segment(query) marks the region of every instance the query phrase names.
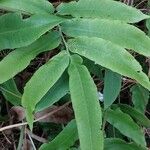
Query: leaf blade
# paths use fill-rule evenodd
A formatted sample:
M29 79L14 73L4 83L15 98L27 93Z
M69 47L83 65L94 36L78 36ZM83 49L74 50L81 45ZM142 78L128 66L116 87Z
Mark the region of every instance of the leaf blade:
M60 77L63 73L67 67L69 63L69 59L67 54L64 52L62 52L57 55L47 63L41 67L36 72L26 85L24 89L24 93L22 97L22 104L26 109L26 114L27 120L29 124L31 129L32 129L33 120L33 116L32 114L34 110L36 105L41 99L55 83ZM49 74L51 73L51 75L49 78ZM34 88L35 87L37 88Z
M14 79L11 79L1 85L0 88L0 90L5 98L5 99L11 103L16 106L21 105L21 94L18 90L15 82Z
M139 112L144 113L147 105L148 104L149 96L149 91L141 86L137 84L137 85L132 86L130 90L131 93L132 91L132 101L134 105L134 106Z
M76 124L75 120L72 120L64 129L58 136L57 134L57 137L49 143L47 144L43 144L40 148L40 150L48 150L52 149L55 150L62 149L60 150L65 150L71 147L78 138L78 136Z
M139 121L137 122L141 125L149 128L150 126L150 120L142 113L138 111L134 108L128 105L124 104L120 104L118 105L123 112L128 114L137 121Z
M86 67L81 65L81 60L80 62L76 64L73 60L68 70L69 74L69 85L71 96L73 107L75 114L79 136L80 141L81 149L92 150L90 149L98 150L102 150L103 148L103 140L102 131L100 130L102 122L101 114L99 105L98 100L98 98L95 85L94 84Z
M147 56L145 57L150 56L150 38L143 32L137 28L132 25L127 24L120 21L111 20L103 19L72 19L62 23L62 31L66 34L72 37L78 37L83 36L92 37L96 37L101 38L105 40L110 41L115 44L121 46L121 47L131 49L141 54Z
M98 38L93 38L82 37L78 38L71 40L68 41L69 48L73 53L77 53L93 61L98 64L111 70L120 74L134 79L140 83L141 85L150 90L150 83L148 78L145 73L142 72L142 68L139 63L135 60L133 56L129 54L126 50L108 41ZM92 48L92 52L91 50Z
M134 141L138 144L145 147L146 145L145 139L143 134L139 126L134 122L130 116L124 113L120 110L119 109L113 110L109 109L107 112L107 121L120 131L122 133L133 140Z
M134 143L127 143L124 141L120 139L114 138L108 138L106 139L105 140L105 146L104 150L146 150L146 148L144 147L142 147Z
M45 51L54 49L55 48L59 45L61 40L60 41L59 33L57 32L50 32L49 34L45 35L30 45L26 47L18 49L15 50L8 54L5 58L0 61L0 71L1 69L0 76L0 84L15 76L18 73L28 66L31 60L35 58L38 54ZM13 63L13 67L12 65Z
M79 2L63 3L57 7L57 10L59 14L64 15L68 15L70 14L75 17L95 18L104 18L114 20L120 20L124 22L133 23L141 21L141 20L149 18L148 16L144 14L140 11L132 7L126 5L122 3L111 0L104 0L106 1L100 0L94 2L91 0L80 0Z
M68 93L69 93L69 88L68 77L65 72L60 78L46 94L36 106L36 107L35 111L37 112L42 110L54 104L55 103Z
M12 13L14 14L7 14L0 16L0 27L1 25L0 32L0 50L5 49L10 49L23 47L28 45L32 43L42 35L64 20L63 18L58 17L54 15L49 15L45 14L39 15L34 15L29 18L25 19L22 19L20 14Z
M120 75L109 70L107 70L105 71L104 86L103 94L104 96L104 108L106 109L110 106L111 106L114 101L115 101L118 96L121 89L121 75Z
M42 0L37 0L39 1L34 0L30 1L32 0L1 0L0 3L0 9L8 10L13 11L17 11L21 12L25 14L39 14L48 13L52 13L54 12L54 8L53 8L52 4L45 0L44 1Z

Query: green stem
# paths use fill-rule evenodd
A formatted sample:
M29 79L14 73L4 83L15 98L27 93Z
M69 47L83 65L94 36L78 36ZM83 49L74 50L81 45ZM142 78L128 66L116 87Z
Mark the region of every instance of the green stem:
M105 125L107 121L107 110L109 109L106 109L103 114L103 119L102 130L104 133L105 129Z
M59 32L65 47L68 54L70 57L70 53L69 50L68 45L63 35L60 24L58 27L59 27Z

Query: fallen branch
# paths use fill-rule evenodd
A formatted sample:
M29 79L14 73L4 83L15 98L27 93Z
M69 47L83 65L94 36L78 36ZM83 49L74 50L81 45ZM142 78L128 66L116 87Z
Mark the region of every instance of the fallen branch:
M61 110L63 109L71 103L70 101L66 103L58 108L47 114L43 116L38 118L39 119L34 120L34 123L46 118ZM0 128L0 132L2 132L2 131L10 129L15 128L29 124L26 122L22 123L20 123L7 126Z

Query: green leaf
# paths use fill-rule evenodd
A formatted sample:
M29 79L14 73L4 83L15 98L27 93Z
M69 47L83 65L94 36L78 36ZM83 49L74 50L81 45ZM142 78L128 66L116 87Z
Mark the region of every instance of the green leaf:
M7 101L8 101L14 105L20 105L21 103L21 94L18 90L15 82L13 79L11 79L1 85L0 86L0 90Z
M138 111L134 108L128 105L124 104L119 104L115 107L118 107L119 106L121 110L125 113L129 114L134 120L139 121L137 122L141 125L149 128L150 126L150 120L142 113Z
M69 20L62 24L62 31L66 34L72 37L86 36L89 37L96 37L104 39L125 48L131 49L141 54L146 56L150 56L150 39L149 37L145 35L145 33L140 30L132 25L127 24L120 21L111 20L103 19L71 19L73 20Z
M107 112L107 121L120 131L121 133L130 138L138 144L142 146L146 146L144 135L142 131L138 125L134 122L130 116L124 113L120 110L119 109L113 110L109 109Z
M25 14L38 14L53 13L54 11L54 9L51 3L50 3L46 0L0 0L0 9L2 9L12 11L16 11L21 12Z
M139 112L144 113L146 108L147 103L148 105L149 95L149 91L141 86L139 85L136 85L132 86L132 87L130 91L132 92L132 101L134 105L134 109L135 107Z
M26 85L24 89L24 93L22 97L22 104L24 108L25 106L26 112L26 117L31 129L32 129L33 121L33 116L32 114L34 110L36 105L41 99L56 82L61 76L67 67L69 63L69 59L68 55L64 52L62 52L60 53L54 57L44 65L37 70L36 72Z
M110 106L111 106L114 101L115 101L118 96L121 89L121 80L122 82L121 78L122 79L121 75L120 75L109 70L107 70L105 71L104 86L104 92L103 90L104 98L104 108L106 109Z
M51 50L57 47L60 43L60 37L58 32L51 32L46 35L43 36L36 41L30 45L26 47L17 49L8 54L1 62L0 60L0 84L15 76L18 73L28 66L31 60L35 58L39 53L49 50Z
M69 85L71 96L72 103L75 114L77 125L79 137L81 149L84 150L103 150L103 137L101 129L102 119L99 102L98 101L98 97L96 87L86 67L82 65L82 61L80 57L76 55L75 55L73 56L72 57L72 61L69 68Z
M133 56L124 49L112 43L100 38L93 38L81 37L79 38L73 39L68 41L69 48L72 52L77 53L93 61L98 64L111 70L122 75L129 77L136 80L142 85L146 88L150 90L150 83L148 78L146 74L142 72L142 68L139 63L135 60Z
M104 150L147 150L147 148L142 147L134 143L127 143L124 141L120 139L114 138L107 138L106 137L105 142Z
M60 4L57 8L58 13L62 15L71 15L75 17L95 18L103 18L113 20L120 20L124 22L133 23L141 21L141 20L149 18L150 17L144 14L140 11L139 10L132 7L128 6L123 3L118 2L111 0L95 0L93 3L93 0L79 0L79 2L75 2L65 3Z
M49 143L47 144L43 144L40 148L40 150L66 150L75 143L75 142L78 138L78 134L75 120L72 120L64 129L58 136L57 134L57 137Z
M111 0L98 0L93 2L93 0L79 0L79 2L75 2L65 3L60 4L57 9L58 13L62 15L71 15L75 17L95 18L104 18L112 20L120 20L124 22L133 23L141 21L141 20L149 18L150 17L144 14L140 11L132 7L126 5L122 3Z
M66 73L64 73L60 78L53 86L46 94L36 106L35 112L36 110L36 112L41 111L54 104L55 103L68 93L69 93L69 88L68 77Z
M41 15L34 15L29 18L25 19L22 19L21 15L14 13L10 14L6 14L2 16L0 16L0 50L9 48L10 49L17 48L29 45L30 44L40 37L41 35L45 33L49 30L63 21L65 19L56 16L54 15L43 14Z

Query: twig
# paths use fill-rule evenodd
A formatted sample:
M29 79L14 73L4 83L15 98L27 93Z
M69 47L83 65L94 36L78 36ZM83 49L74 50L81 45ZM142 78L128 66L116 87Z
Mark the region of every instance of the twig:
M30 130L26 129L27 134L28 134L34 139L42 143L46 143L47 141L47 140L32 133Z
M24 123L20 123L7 126L0 128L0 132L4 131L5 130L12 129L10 128L15 128L21 126L27 125L29 123L25 122Z
M49 113L35 120L34 119L34 123L41 120L46 118L61 110L70 104L71 102L70 101L61 106ZM0 128L0 132L2 132L2 131L14 128L26 125L29 123L27 122L23 122L25 123L20 123L7 126Z
M148 71L148 77L150 77L150 58L148 58L146 62L148 63L148 68L149 66Z
M145 11L148 13L150 12L150 9L148 8L142 8L144 9L140 9L138 10Z
M150 112L146 111L147 114L150 115Z
M30 135L30 134L27 133L32 145L33 149L34 150L36 150L36 148L34 143Z
M9 144L13 144L11 142L3 132L2 133L4 136L6 140Z
M125 90L131 86L135 84L136 83L131 83L131 84L121 89L121 92Z
M58 27L59 27L59 32L64 45L69 56L70 56L69 48L67 43L63 35L60 24Z
M145 2L147 2L147 0L143 0L135 6L137 8L138 7Z

